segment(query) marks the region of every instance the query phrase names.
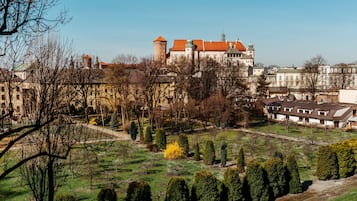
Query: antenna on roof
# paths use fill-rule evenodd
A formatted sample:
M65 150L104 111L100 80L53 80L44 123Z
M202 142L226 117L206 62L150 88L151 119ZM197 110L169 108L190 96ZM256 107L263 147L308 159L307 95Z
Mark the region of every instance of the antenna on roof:
M224 31L221 36L221 40L224 41L226 41L226 37L224 33Z

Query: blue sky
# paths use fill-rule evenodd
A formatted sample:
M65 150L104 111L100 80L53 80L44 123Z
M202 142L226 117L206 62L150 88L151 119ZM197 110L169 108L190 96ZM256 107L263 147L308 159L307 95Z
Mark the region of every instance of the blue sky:
M235 40L239 37L247 47L250 42L255 45L256 55L256 62L260 62L266 65L277 64L282 66L301 65L308 59L317 55L322 55L330 65L341 62L352 62L357 61L357 1L353 0L227 0L220 1L192 0L169 1L157 0L70 0L61 0L61 7L66 8L72 20L68 23L58 28L61 36L72 41L75 49L79 54L86 53L98 56L101 61L109 62L119 54L131 54L140 57L148 57L153 55L153 48L152 41L161 34L168 40L168 48L172 46L174 39L191 39L220 40L223 31L227 40Z

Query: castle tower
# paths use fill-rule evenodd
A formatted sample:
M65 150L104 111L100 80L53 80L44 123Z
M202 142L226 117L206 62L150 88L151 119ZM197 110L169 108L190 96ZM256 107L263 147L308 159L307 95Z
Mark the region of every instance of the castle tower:
M254 60L254 55L255 57L254 53L255 49L254 50L254 45L250 43L248 46L247 52L249 56L250 55Z
M154 61L161 62L162 64L166 64L166 50L167 42L165 38L161 36L159 36L153 41L154 45Z

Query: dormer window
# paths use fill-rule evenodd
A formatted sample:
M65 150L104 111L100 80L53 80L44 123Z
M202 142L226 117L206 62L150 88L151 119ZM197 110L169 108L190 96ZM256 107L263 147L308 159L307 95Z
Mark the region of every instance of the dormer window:
M292 110L292 108L288 108L286 107L285 106L284 111L289 112L293 111Z
M328 112L329 111L318 111L318 115L326 116Z
M303 113L304 111L302 109L298 109L298 113Z

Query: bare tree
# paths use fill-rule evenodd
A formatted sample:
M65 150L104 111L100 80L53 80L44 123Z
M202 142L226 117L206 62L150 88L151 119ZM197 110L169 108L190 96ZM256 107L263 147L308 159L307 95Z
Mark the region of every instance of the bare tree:
M318 86L320 71L320 66L324 65L326 61L325 60L321 55L318 55L305 62L304 67L302 72L305 82L305 89L309 94L310 92L313 101L314 101L316 97L316 93L318 92Z
M66 16L66 12L63 10L58 13L58 15L50 19L47 14L49 10L58 5L59 0L38 0L34 1L30 0L29 1L17 0L3 0L0 4L0 37L0 41L3 43L2 48L1 55L4 55L6 53L6 49L12 42L16 41L20 36L25 41L29 42L33 39L40 34L48 31L52 29L58 25L58 24L65 23L67 19Z

